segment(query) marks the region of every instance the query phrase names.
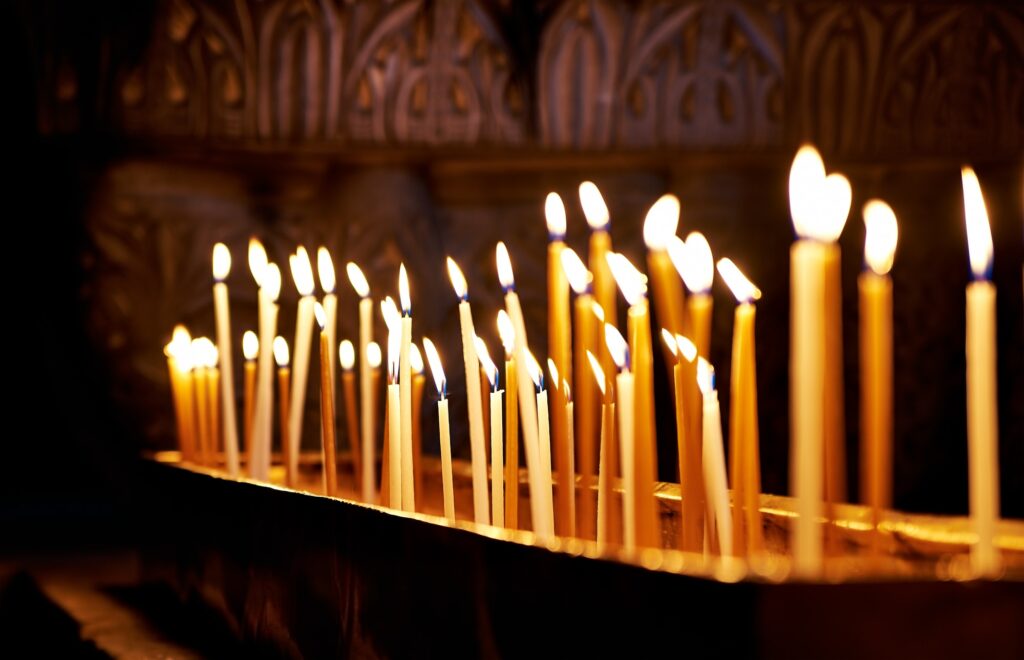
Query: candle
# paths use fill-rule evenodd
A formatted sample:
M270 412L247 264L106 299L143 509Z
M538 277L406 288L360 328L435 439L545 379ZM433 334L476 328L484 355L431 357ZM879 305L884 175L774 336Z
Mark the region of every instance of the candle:
M587 180L579 185L579 195L584 214L591 231L589 246L589 268L594 278L594 296L605 312L607 322L614 325L616 321L616 312L615 283L607 263L607 255L613 250L610 234L610 214L597 185ZM603 342L599 342L602 351L606 353Z
M412 390L412 444L413 462L412 462L414 489L416 493L423 493L422 482L422 403L425 384L423 356L416 344L411 344L410 349L410 362L413 375Z
M702 446L702 424L696 378L696 366L697 350L693 342L681 335L674 335L664 327L661 332L664 345L670 354L676 358L673 370L673 380L677 442L678 471L680 482L680 522L679 549L697 554L703 552L703 535L705 496L704 492Z
M219 373L217 368L218 354L217 348L209 338L201 337L194 340L192 345L195 370L198 375L195 390L197 404L203 412L205 418L204 429L206 437L206 445L204 463L210 466L214 466L217 447L218 424L217 411L218 403L217 392Z
M571 383L571 332L569 286L561 261L561 255L565 249L566 214L564 205L559 195L553 192L548 194L545 203L545 217L550 240L548 250L547 274L548 284L548 351L562 378ZM569 527L574 490L566 487L572 479L566 462L571 451L569 447L564 406L556 404L552 409L553 433L557 461L556 465L559 485L557 500L557 532L561 535L574 535ZM559 382L553 381L554 389L559 390Z
M596 540L600 545L610 541L609 531L614 525L611 516L611 481L614 476L613 465L615 450L610 446L614 436L610 431L614 423L614 404L602 404L602 417L601 421L597 486L596 523ZM588 350L586 356L595 382L603 397L606 386L604 371L594 353Z
M480 524L489 524L486 463L486 453L478 363L474 342L475 333L471 310L468 298L468 286L460 268L452 258L448 256L447 263L449 275L456 294L459 298L459 314L466 384L472 470L472 478L474 502L474 521Z
M442 467L442 478L444 513L449 523L455 523L454 497L448 407L448 401L446 397L446 379L438 353L433 343L427 338L423 338L423 344L424 350L436 385L439 397L438 406L439 438Z
M474 341L476 352L482 367L487 374L490 391L489 405L490 411L491 475L491 521L494 526L504 527L504 500L503 477L502 442L503 427L502 422L502 391L498 386L498 371L496 366L489 356L489 352L481 337L477 336Z
M372 320L373 306L368 283L360 268L355 263L349 262L346 269L350 282L360 299L359 310L359 333L361 426L362 460L361 487L362 501L369 504L375 503L377 491L375 477L375 400L376 393L372 381L372 370L368 360L369 354L368 348L373 340L373 324ZM378 357L380 352L379 346L377 351Z
M249 259L250 267L259 287L259 353L257 363L257 389L253 436L253 461L250 467L250 476L255 479L268 480L271 454L273 392L272 388L273 372L272 344L276 331L278 308L276 302L281 286L281 274L276 264L268 263L262 246L255 238L250 243ZM265 264L261 270L257 270L261 264Z
M654 497L654 486L656 478L656 462L653 377L653 355L651 341L649 310L643 275L622 254L609 254L608 262L614 277L629 305L627 330L629 337L630 360L633 379L632 421L635 426L632 442L632 467L634 471L636 542L640 547L660 547L660 535ZM620 402L620 427L626 412Z
M616 403L618 412L620 460L623 496L623 544L626 551L633 551L637 545L636 472L634 468L635 457L634 392L634 377L630 371L629 350L625 340L612 324L604 324L606 345L618 369L616 393Z
M225 281L230 271L231 263L230 250L222 243L217 243L213 249L213 274L215 281L213 289L218 350L221 366L221 397L223 401L223 434L227 469L231 476L237 477L239 473L239 450L233 378L233 366L231 342L231 332L228 291Z
M551 377L554 409L563 411L561 415L552 415L552 423L557 431L559 423L566 440L560 444L556 439L555 448L558 459L558 470L559 516L565 521L558 530L561 536L576 536L575 527L575 484L573 448L569 440L572 434L568 430L567 406L568 393L564 388L564 379L561 379L557 366L552 359L548 358L548 366Z
M333 497L337 495L337 463L336 452L334 395L329 362L332 356L331 343L327 330L327 315L321 304L317 302L314 307L315 318L320 329L321 423L323 479L325 493L329 496Z
M572 536L578 536L577 529L576 500L576 480L574 442L574 405L571 387L569 383L563 379L561 388L565 410L565 421L568 451L568 473L570 482L562 486L569 491L570 508L569 513L569 531Z
M199 451L199 463L208 466L212 464L211 457L207 389L207 371L206 354L204 341L210 341L205 338L193 338L191 348L194 367L193 371L194 397L196 416L196 423Z
M222 452L221 421L221 411L219 391L220 387L220 370L218 366L219 352L215 345L211 341L207 363L207 390L210 436L211 440L210 444L215 464L219 461L219 457Z
M288 422L289 418L289 399L290 385L289 350L286 340L280 336L276 336L273 342L273 350L274 358L278 368L279 416L279 421L282 449L282 453L287 455L291 448L292 440L289 434ZM297 472L293 471L298 467L285 460L285 486L294 488L297 484Z
M861 500L871 508L873 529L871 547L873 554L881 551L881 539L878 529L883 511L892 507L893 352L892 337L892 282L889 275L898 238L898 228L895 215L890 207L882 200L871 200L864 206L863 215L866 227L865 260L867 267L858 278L860 314L861 458Z
M737 300L734 321L730 388L730 481L732 485L734 502L733 511L734 549L738 555L754 556L762 552L763 538L760 510L760 469L755 347L754 334L755 310L754 301L760 299L761 293L730 259L720 259L717 265L719 273Z
M684 332L684 297L682 287L667 249L670 241L676 234L679 219L680 205L678 198L671 194L666 194L657 200L648 212L643 228L643 238L648 251L647 259L655 303L655 312L658 323L675 334ZM672 360L666 356L666 364L672 365Z
M370 342L366 349L366 362L368 366L370 383L368 401L370 414L376 417L380 405L381 379L381 368L383 357L380 345L376 342ZM363 452L361 456L363 478L370 478L373 489L369 503L377 502L376 459L377 438L374 434L369 445L370 452L369 457L365 452L367 445L362 445ZM383 472L387 463L387 454L381 453L381 471L380 492L386 487ZM377 426L375 422L371 427L375 435ZM388 430L385 425L383 431L385 438ZM371 465L368 469L366 465L367 461L371 461ZM361 429L365 428L365 421L361 427ZM365 483L361 487L366 488Z
M337 314L336 275L332 259L327 248L320 246L317 252L317 270L321 288L324 294L322 302L326 318L326 329L330 345L330 375L332 386L337 382L336 375L337 363Z
M598 394L594 379L583 376L576 382L575 417L574 436L576 440L575 454L579 455L580 490L579 495L579 537L586 539L595 538L595 443L598 409ZM600 353L597 343L597 325L593 310L594 301L591 292L592 275L572 249L567 247L561 254L562 265L571 287L576 295L573 320L575 350L574 355L574 373L585 374L589 368L587 362L587 352Z
M547 390L544 389L544 382L543 371L532 353L526 352L529 375L536 389L535 399L537 409L539 461L540 466L539 475L539 482L544 500L551 506L552 479L551 442L549 400ZM551 512L546 510L550 520Z
M415 496L413 466L412 435L412 373L410 359L412 326L411 301L407 273L403 262L400 266L399 277L399 295L401 306L401 340L399 356L399 374L401 417L402 500L402 510L407 511L415 511Z
M700 232L691 232L685 242L675 237L670 241L669 254L672 261L691 294L687 302L689 320L688 329L691 339L696 346L699 355L705 356L710 355L710 345L713 301L710 292L713 281L714 263L710 247L705 237Z
M993 245L987 210L978 179L972 168L964 166L962 173L967 236L971 269L974 279L966 288L967 423L968 427L969 491L970 517L978 539L971 549L971 565L975 574L984 577L997 576L1002 568L999 552L994 544L995 528L999 515L998 433L996 375L996 290L989 278L992 266Z
M381 312L388 330L387 355L388 384L387 389L387 420L388 430L386 434L388 485L388 505L396 509L401 509L404 493L402 475L404 464L402 453L404 449L401 434L402 424L401 413L400 358L402 339L402 317L390 295L381 304Z
M244 370L244 396L243 419L243 431L246 454L246 465L251 466L253 462L253 432L255 405L256 377L256 360L259 350L259 341L255 332L248 330L243 334L243 355L245 359Z
M184 397L184 380L187 373L191 368L191 338L186 328L179 324L174 329L172 339L166 346L164 352L168 359L168 367L176 418L179 447L183 460L191 459L192 449L191 422L188 409Z
M822 565L822 533L820 520L823 514L825 451L825 416L826 346L825 297L826 263L845 222L850 200L849 184L839 175L826 176L823 162L814 147L804 146L798 151L791 168L789 184L791 216L799 239L791 249L791 281L790 420L791 426L790 475L791 487L797 502L797 516L792 529L792 546L795 574L806 577L819 575Z
M342 370L342 381L346 418L346 427L353 468L353 478L356 492L361 492L360 483L361 472L360 463L359 422L356 404L356 392L355 375L353 371L355 363L355 348L351 341L346 339L340 343L338 351L339 359Z
M507 249L500 241L496 247L496 260L499 280L505 292L506 311L514 329L515 355L520 412L523 432L523 443L526 453L532 519L534 529L543 543L554 535L553 512L550 500L550 490L545 496L541 474L541 465L536 398L530 390L532 379L529 372L531 366L528 360L528 340L521 305L515 288L513 271Z
M504 480L505 510L504 517L506 526L510 529L518 529L519 465L518 416L518 385L515 358L515 332L510 318L505 310L499 310L497 317L497 325L499 336L505 352L505 382L506 386L505 409L505 475Z
M698 357L698 380L703 399L703 421L702 444L704 460L704 479L709 495L709 520L714 522L709 526L717 543L713 544L723 556L734 556L733 547L732 520L730 515L718 394L714 384L714 369L705 359Z
M296 474L299 449L302 441L303 419L306 401L306 388L309 368L315 299L313 295L315 283L310 260L305 248L299 246L295 254L289 257L290 267L296 288L300 296L297 309L295 339L292 347L294 352L292 384L290 394L289 417L288 425L290 445L288 452L282 454L287 467L286 473Z

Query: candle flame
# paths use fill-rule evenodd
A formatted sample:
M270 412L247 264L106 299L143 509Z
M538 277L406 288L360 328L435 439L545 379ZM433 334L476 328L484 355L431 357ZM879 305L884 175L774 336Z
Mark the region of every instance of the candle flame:
M560 196L554 192L549 192L545 201L545 215L548 232L551 239L560 241L564 238L566 231L566 213L564 204Z
M447 257L447 266L449 277L456 295L461 300L468 300L468 287L466 279L459 266L451 257Z
M607 230L610 220L609 211L599 190L593 182L585 181L579 185L579 197L588 224L592 230L599 231Z
M718 260L717 269L720 275L732 292L739 303L747 303L760 299L761 295L760 289L753 284L739 269L731 259L727 258Z
M335 270L331 256L326 247L322 246L318 248L317 255L318 274L322 290L327 294L334 293L336 286L336 275Z
M410 346L410 354L409 358L410 362L410 366L413 372L418 375L422 374L424 369L424 363L422 355L418 347L414 342Z
M587 350L586 355L588 360L595 380L601 392L602 396L606 393L606 384L604 372L598 360L591 351Z
M714 271L714 261L710 247L705 237L699 232L691 232L686 238L685 243L674 241L670 248L670 256L688 290L694 293L707 293L711 289Z
M370 294L370 289L366 278L359 266L353 262L346 263L346 273L353 288L360 298L367 298Z
M180 324L175 327L171 340L165 347L165 353L168 357L173 359L175 367L178 371L186 372L191 370L193 366L192 343L192 339L187 329Z
M284 337L278 336L274 338L272 346L274 358L276 363L279 368L287 367L289 363L290 357L288 344Z
M226 279L230 271L231 265L231 255L229 250L225 244L219 242L214 245L212 255L213 277L217 282L221 282Z
M697 347L690 339L680 334L676 334L675 337L677 347L681 352L683 356L688 362L692 362L697 356Z
M242 343L243 347L243 355L246 360L251 361L256 359L259 349L259 343L258 336L251 330L247 330L243 335L243 339Z
M483 339L478 336L474 336L474 345L477 355L479 361L484 370L492 389L496 388L496 381L498 373L497 367L491 358L487 347Z
M441 361L437 349L429 338L423 337L423 346L437 390L442 399L444 398L446 385L446 380Z
M715 372L713 366L706 360L702 357L699 357L697 367L697 379L699 388L703 395L707 395L714 391L715 387Z
M528 349L526 349L526 367L531 379L538 391L543 390L544 382L543 371L538 361Z
M389 295L380 303L381 313L389 332L400 332L401 324L401 316L393 299Z
M315 285L311 262L308 254L303 246L299 246L294 254L289 257L289 265L296 288L302 297L313 295Z
M972 167L966 166L961 169L969 256L972 273L976 279L983 279L987 277L992 267L993 249L993 242L988 214L978 178Z
M277 265L273 263L269 263L263 272L261 285L271 302L276 302L279 296L281 288L281 275L280 270Z
M497 315L497 328L500 339L505 351L507 359L513 355L514 351L514 343L515 337L514 328L510 318L505 309L500 309Z
M586 267L576 252L572 249L567 247L561 251L561 260L562 266L571 287L577 295L582 295L588 292L593 278L591 273Z
M547 364L551 378L551 383L553 384L553 388L557 391L559 389L559 385L560 381L557 366L553 360L554 359L548 358L547 360Z
M571 387L568 380L563 380L562 386L564 391L564 395L566 403L572 403L572 394Z
M668 330L662 327L661 332L662 340L673 356L677 356L677 344L673 334Z
M503 242L499 242L496 247L496 261L499 280L504 290L507 291L514 289L515 284L511 262L507 248Z
M248 250L248 262L251 273L258 286L262 286L262 281L268 262L267 254L265 248L257 238L253 237L249 239Z
M218 352L216 347L210 339L206 337L199 337L192 340L191 345L191 356L193 365L198 368L212 368L216 366L218 357Z
M802 145L793 159L789 177L789 196L791 216L797 235L803 238L809 238L814 236L812 228L820 211L820 200L825 178L825 167L819 152L812 145Z
M619 253L609 252L606 256L608 265L621 292L631 306L640 303L646 294L647 288L644 275L623 255Z
M409 282L406 269L403 262L401 262L399 274L399 298L403 315L411 315L411 300L409 286Z
M605 313L603 307L595 300L591 303L592 312L597 319L603 324L605 321Z
M896 217L890 206L882 200L872 199L867 202L863 209L863 216L866 227L865 244L865 261L871 270L879 275L885 275L890 271L894 260L894 254L898 239L898 226Z
M367 344L366 351L366 357L368 366L372 369L378 369L382 363L382 351L380 345L376 342L371 342Z
M628 346L624 338L615 326L610 324L604 324L606 345L613 360L620 370L625 371L629 370L629 355Z
M346 339L339 343L339 357L340 365L344 371L349 371L353 369L355 362L355 349L353 343L349 340Z
M317 323L322 332L326 327L326 313L323 307L319 301L314 301L314 315Z
M843 175L838 173L833 173L826 176L824 193L825 207L823 214L823 225L821 231L822 240L834 242L838 239L844 228L848 217L852 199L852 191L849 180Z
M187 345L191 345L191 336L187 328L182 324L177 324L173 331L171 343L169 346L173 345L177 347L181 347Z
M680 203L677 197L671 194L665 194L652 205L647 214L643 228L643 238L648 249L654 251L665 250L669 241L676 233L678 225L680 212Z

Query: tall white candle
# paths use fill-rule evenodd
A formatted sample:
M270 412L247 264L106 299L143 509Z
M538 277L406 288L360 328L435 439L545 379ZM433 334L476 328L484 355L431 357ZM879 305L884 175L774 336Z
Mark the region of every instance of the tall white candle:
M616 393L618 416L620 459L620 470L622 474L623 496L623 535L624 547L628 552L636 549L637 532L635 499L636 495L634 461L634 378L629 366L629 351L625 340L614 326L607 323L604 327L606 344L610 354L619 371L616 377Z
M259 340L257 344L255 401L253 411L251 445L248 450L250 460L248 466L249 477L256 478L259 472L258 457L262 441L263 409L272 404L264 399L265 395L260 386L261 365L273 351L271 347L266 354L258 344L267 336L265 331L267 299L263 289L262 281L268 265L268 258L264 247L258 239L251 237L248 246L248 263L252 276L258 287L257 298L258 303L257 332Z
M571 387L568 381L563 380L562 387L564 394L566 417L566 433L568 441L568 468L566 472L568 476L568 482L560 486L569 489L570 493L569 500L569 532L573 537L577 536L576 512L575 455L574 408L574 403L572 397Z
M415 511L415 493L414 482L412 428L412 372L410 358L412 327L411 300L407 273L403 262L400 266L399 283L399 293L401 308L401 337L399 373L401 416L402 466L402 508L406 511Z
M447 263L450 278L456 294L460 299L459 308L460 325L466 382L467 402L469 424L475 523L489 524L485 436L477 356L474 340L476 336L468 296L468 285L460 269L454 260L449 257Z
M289 257L290 267L295 285L300 295L297 310L295 339L293 345L293 361L288 424L290 444L288 454L282 458L287 461L290 474L297 474L299 450L301 444L310 358L315 299L313 295L314 281L311 262L304 247L299 246L295 254Z
M702 447L705 484L710 494L711 509L708 520L713 520L720 553L724 556L733 556L733 544L732 521L729 504L720 410L717 390L714 385L714 370L704 358L698 358L698 380L703 400L703 414Z
M381 304L381 312L388 330L387 355L387 366L388 384L387 388L388 434L389 506L396 509L402 509L403 492L402 483L404 462L402 458L403 450L401 431L402 427L401 409L400 368L400 358L402 339L402 318L392 298L388 296Z
M971 167L963 167L962 175L970 264L975 280L968 285L966 295L966 321L967 405L970 512L977 539L971 550L971 565L976 576L995 577L1001 569L1001 558L994 542L996 522L999 516L998 430L996 371L996 288L988 278L992 265L993 245L987 210L977 176Z
M503 424L502 391L498 386L499 371L481 337L475 336L474 344L480 364L487 376L491 389L489 399L491 474L491 524L500 527L504 527L504 497Z
M423 338L423 344L424 350L439 394L438 409L440 449L442 464L442 478L444 513L450 523L455 522L455 516L452 465L450 435L448 403L446 396L446 379L438 353L434 345L428 338Z
M224 281L230 272L231 256L227 247L222 243L217 243L213 250L213 274L215 281L213 288L218 348L221 366L220 382L221 386L223 435L227 470L232 477L239 476L240 465L235 396L234 392L230 318L228 288Z
M263 314L260 320L260 332L258 364L257 407L257 427L253 434L256 447L251 475L256 479L269 480L271 453L273 410L273 361L272 348L277 326L278 306L276 301L280 292L281 282L281 274L276 264L270 263L265 268L261 280L260 294L263 298L262 310Z
M324 293L322 305L326 318L326 325L325 329L330 345L330 381L335 387L337 382L336 374L338 365L337 318L338 299L335 293L336 285L336 276L333 261L328 250L324 247L319 247L317 255L317 267L320 284Z
M361 270L355 263L349 262L346 267L347 274L354 289L360 297L359 310L359 360L361 441L362 471L362 500L366 503L375 503L377 491L375 476L375 418L372 387L371 367L368 361L369 346L373 339L373 305L367 280Z
M602 403L600 442L598 450L598 484L596 526L596 539L599 544L606 542L608 537L608 532L606 524L606 512L609 505L607 501L607 483L610 476L604 468L607 464L607 449L608 434L613 431L605 427L605 421L608 405L614 405ZM586 354L595 382L604 400L606 385L604 372L599 361L591 351L587 350Z

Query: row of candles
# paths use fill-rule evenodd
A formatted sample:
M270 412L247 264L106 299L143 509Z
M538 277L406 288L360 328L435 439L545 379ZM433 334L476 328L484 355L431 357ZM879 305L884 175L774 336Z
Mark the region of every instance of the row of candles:
M520 429L525 458L532 528L542 542L558 534L619 543L627 550L661 545L654 495L656 450L650 293L661 325L660 342L672 371L681 497L680 550L752 557L763 551L754 327L759 290L729 258L718 259L717 271L737 300L733 326L728 470L713 366L708 362L715 263L707 240L698 232L678 238L679 200L666 194L651 206L644 224L648 276L611 247L609 212L595 184L580 184L580 200L591 231L587 265L564 241L567 214L560 196L550 193L544 206L548 230L548 377L531 350L508 251L502 242L496 248L497 272L506 296L497 320L505 357L502 371L475 330L467 282L454 259L446 264L458 300L468 414L474 522L518 529ZM417 511L424 364L413 336L412 299L404 264L398 275L399 304L388 296L379 304L387 329L385 407L380 489L376 481L377 402L382 354L372 337L374 305L366 278L354 262L345 268L359 299L359 347L335 337L338 308L333 261L324 247L316 254L323 299L316 301L312 263L301 246L288 263L300 296L290 378L287 342L275 335L281 274L255 238L249 245L249 267L259 287L259 333L245 333L244 435L249 476L267 481L271 455L274 357L279 367L279 418L286 483L295 485L314 319L320 327L321 439L325 493L338 494L334 395L337 365L342 366L348 438L361 500ZM823 521L832 517L831 506L845 498L839 236L849 215L852 189L842 174L827 174L819 152L807 145L798 151L790 171L790 207L798 239L791 250L791 489L797 504L791 547L796 574L818 576L823 567ZM990 575L1000 570L993 535L998 509L994 286L987 280L992 258L992 238L978 179L969 167L962 171L970 262L976 280L967 287L968 428L971 514L978 537L971 559L976 573ZM882 514L892 503L892 268L898 233L895 214L885 202L871 199L864 207L866 268L858 281L861 330L862 499L872 508L875 551ZM167 349L182 449L188 458L210 464L221 445L229 473L240 475L241 461L234 406L217 402L233 402L231 327L226 283L231 253L220 243L212 252L217 344L178 328ZM444 515L455 520L447 382L436 346L426 337L421 341L437 390ZM616 288L629 303L625 338L616 323ZM354 368L359 360L358 413ZM614 483L621 485L621 499L612 496Z

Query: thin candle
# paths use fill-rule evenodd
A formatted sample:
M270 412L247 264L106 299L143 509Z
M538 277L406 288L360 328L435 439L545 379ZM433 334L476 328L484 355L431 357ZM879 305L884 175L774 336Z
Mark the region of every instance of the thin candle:
M612 489L611 483L614 476L613 464L616 449L611 446L614 436L611 432L614 421L614 404L602 404L602 416L601 420L597 488L596 518L596 540L600 545L610 541L609 531L615 526L611 516L612 499L611 495ZM587 350L586 355L595 382L603 397L606 385L605 373L593 352Z
M465 375L470 441L474 510L474 520L479 524L489 524L489 519L486 462L486 453L480 382L478 374L478 360L474 343L475 333L468 293L468 284L456 262L448 256L447 266L452 285L459 300L459 315Z
M388 330L387 357L387 373L388 377L387 396L387 412L386 421L388 429L386 436L387 449L388 493L387 504L394 509L402 509L403 491L402 473L404 465L402 458L403 445L401 435L401 393L399 380L400 376L400 357L402 338L401 316L392 298L388 297L381 304L382 315Z
M506 526L511 529L518 529L519 467L519 449L518 384L515 357L515 332L510 318L505 310L499 310L497 317L497 325L499 336L505 352L505 383L506 387L505 408L505 458L504 462L505 474L504 480L505 508L504 517Z
M257 368L257 389L254 434L253 462L250 466L250 474L254 479L269 480L271 453L273 407L273 368L272 345L276 331L278 311L277 299L281 286L281 274L276 264L267 263L257 278L260 299L259 306L260 315L259 324L259 352ZM262 261L265 262L266 257L262 247L258 242L250 242L250 267L261 262L260 258L252 255L263 253Z
M337 328L337 312L338 300L335 292L336 286L336 274L333 261L327 248L320 246L317 252L317 272L323 295L322 304L326 318L326 330L330 344L330 376L332 385L337 383Z
M610 353L619 371L616 377L617 385L616 391L619 432L620 463L622 476L623 544L626 551L634 551L637 546L637 494L634 464L635 460L634 389L634 377L630 370L628 345L616 328L610 324L605 324L605 340Z
M494 526L504 527L503 455L502 444L502 396L503 392L498 386L498 369L490 357L488 349L482 339L478 335L475 339L475 347L481 366L487 374L490 393L489 400L490 416L491 470L491 521Z
M219 463L219 457L223 454L221 424L220 385L219 352L216 346L211 342L208 350L207 363L207 392L210 435L211 439L211 449L215 464Z
M549 357L547 361L550 376L551 390L553 399L550 403L554 410L562 410L562 415L552 415L552 426L556 431L561 424L561 432L565 437L565 443L557 441L558 433L554 434L556 441L554 446L557 458L558 492L559 511L556 521L561 517L564 521L558 528L560 536L576 536L574 514L575 477L573 470L573 449L568 440L571 434L568 430L568 420L565 415L566 411L567 393L564 387L564 382L554 361Z
M607 262L607 254L612 253L612 243L610 233L610 214L600 191L593 182L585 181L579 185L579 196L586 220L591 230L589 246L589 268L594 278L594 297L605 311L607 323L616 324L616 286ZM598 342L605 359L610 359L603 342ZM606 387L607 393L611 394L611 387ZM606 371L611 364L607 362Z
M703 358L698 358L698 382L703 398L703 432L704 478L709 495L709 520L713 521L712 530L715 541L712 545L724 556L734 556L733 545L732 520L730 515L719 402L714 380L714 368Z
M173 398L175 407L179 448L183 460L191 460L194 447L191 414L188 403L185 399L185 379L192 367L191 362L191 337L185 327L179 324L174 329L171 340L165 348L165 354L168 359L168 366Z
M355 348L351 341L346 339L340 343L338 351L339 359L342 370L342 382L346 419L346 427L353 468L353 479L356 492L361 492L360 481L362 472L361 471L359 432L359 421L356 402L356 390L355 375L353 369L355 365Z
M858 278L860 314L861 456L861 501L871 508L873 532L870 547L876 556L881 550L881 536L877 530L884 511L892 507L893 361L892 309L893 301L891 272L898 235L898 227L894 211L882 200L871 200L864 206L863 215L866 227L865 260L867 267Z
M545 203L545 215L549 238L547 269L548 297L548 351L562 378L571 383L571 332L569 284L561 262L561 255L565 249L566 215L564 204L557 193L548 193ZM553 435L559 486L556 501L557 514L555 518L557 532L561 535L574 535L569 526L573 501L573 489L564 487L571 479L567 463L571 450L568 446L568 437L564 406L556 403L552 410ZM559 382L553 381L555 390L559 389Z
M992 269L993 245L987 210L978 179L972 167L964 167L961 172L964 198L966 229L971 269L974 280L966 287L967 424L968 428L969 491L970 517L978 539L971 549L971 566L976 575L986 577L997 576L1001 569L1001 558L994 543L995 529L999 514L998 432L996 378L996 290L989 278Z
M410 359L412 327L412 312L409 282L404 262L399 269L399 296L401 307L401 340L399 356L399 376L401 413L402 501L402 510L407 511L415 511L415 493L413 467L412 428L412 372Z
M289 365L290 355L287 342L282 336L276 336L273 343L273 352L277 369L279 412L279 421L282 449L282 453L287 455L290 450L292 442L290 437L288 424L290 399L289 399L291 371ZM285 460L285 486L293 488L297 486L297 473L292 471L297 467Z
M290 445L288 451L282 453L287 467L286 473L296 474L299 450L302 440L303 423L312 339L315 299L313 295L315 285L311 262L304 247L299 246L295 254L289 257L289 264L296 288L300 296L297 307L295 339L292 348L294 353L292 386L291 387L288 425Z
M442 468L442 480L444 511L445 516L450 523L455 523L454 491L453 482L448 403L446 396L446 379L438 353L434 344L427 338L423 338L423 344L424 350L436 385L439 397L438 406L439 438Z
M207 367L205 359L205 348L204 341L209 341L206 337L192 339L191 349L194 361L193 375L197 433L199 449L199 463L208 466L212 464L210 442L207 388Z
M375 503L377 490L375 476L375 401L376 394L372 381L372 370L368 360L369 353L368 348L373 340L373 306L368 283L362 271L355 263L349 262L346 267L346 272L355 292L360 296L359 311L360 404L362 472L360 478L362 501L369 504Z
M332 352L327 331L327 316L321 304L317 302L314 308L315 317L320 330L320 341L319 345L321 384L320 400L321 410L321 428L324 488L327 495L332 497L337 495L337 469L334 396L330 365L328 363L331 359Z
M221 368L220 382L223 405L222 419L226 466L229 474L234 477L239 476L239 449L233 375L233 365L228 288L225 282L231 267L231 254L224 243L216 243L213 249L212 264L215 283L213 289L217 342Z
M414 488L416 493L424 493L422 481L422 404L425 386L424 363L422 355L417 345L413 343L410 347L410 362L413 374L412 391L412 447L413 459L412 464Z
M540 471L540 483L544 499L550 504L552 500L552 466L549 398L548 393L544 386L543 370L531 352L527 354L529 373L536 390L536 399L538 426L538 440Z
M561 390L563 394L562 398L565 410L565 423L568 440L567 444L569 448L568 459L568 473L570 482L561 486L568 490L570 495L569 526L570 536L578 536L577 527L576 499L576 479L574 441L574 404L571 385L563 378Z
M668 251L668 246L672 238L676 236L680 211L680 204L676 195L666 194L657 200L647 214L643 228L643 239L648 250L647 260L653 292L655 313L659 324L675 334L684 332L684 299L683 288ZM671 365L673 361L666 354L666 364Z
M710 355L710 348L713 302L710 292L713 283L714 263L710 247L705 237L699 232L691 232L687 237L685 242L675 237L670 241L669 254L672 261L691 294L687 302L689 336L696 346L699 355Z
M376 342L370 342L367 346L365 353L366 360L369 370L369 376L368 401L370 414L376 418L380 405L381 381L381 368L383 361L383 355L380 345ZM370 452L369 456L364 452L367 445L363 444L362 463L362 478L369 479L373 488L371 503L377 503L378 488L376 460L376 449L378 441L375 435L369 444ZM379 489L382 493L386 486L383 473L388 461L386 453L381 452L381 477ZM375 423L370 426L376 434L377 423ZM388 430L385 425L383 432L386 439ZM366 485L364 481L361 485L365 491ZM371 466L367 467L367 461L371 461ZM360 429L366 428L364 422Z
M257 366L256 361L259 351L259 340L257 334L248 329L243 335L244 378L243 432L247 466L252 465L253 461L253 431L255 407Z

